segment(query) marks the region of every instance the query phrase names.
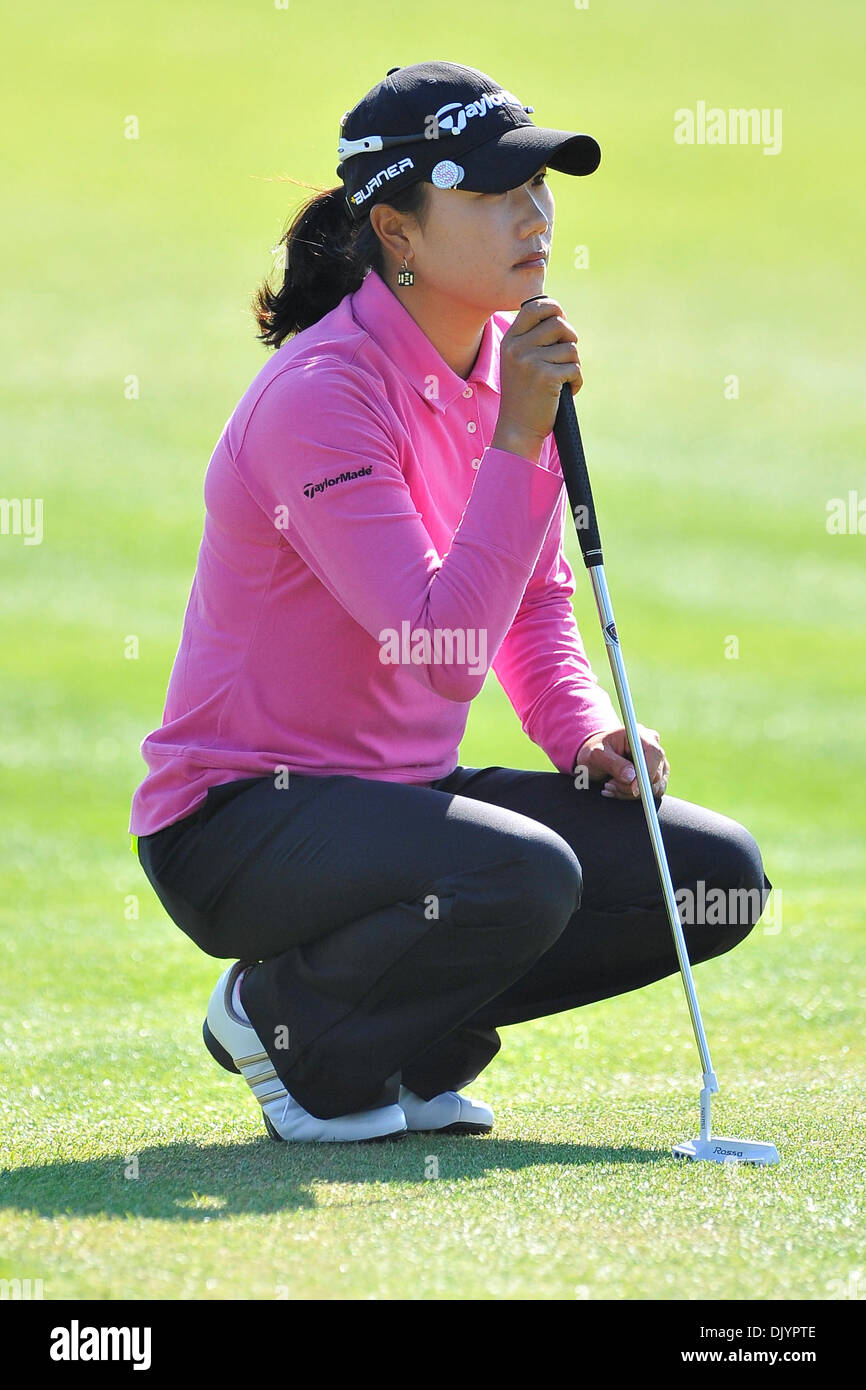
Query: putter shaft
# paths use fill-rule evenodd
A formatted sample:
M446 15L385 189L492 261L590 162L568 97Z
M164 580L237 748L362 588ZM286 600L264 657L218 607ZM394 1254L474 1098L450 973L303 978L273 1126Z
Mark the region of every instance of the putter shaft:
M718 1089L701 1016L675 895L629 686L603 566L601 562L589 565L589 574L623 719L628 734L629 744L665 901L703 1072L703 1089L701 1095L701 1138L710 1138L710 1095Z
M571 509L585 565L589 571L597 608L631 752L667 911L702 1068L703 1084L700 1099L701 1140L709 1140L711 1132L711 1095L720 1088L712 1065L655 805L604 572L602 550L593 497L570 384L564 382L553 431Z

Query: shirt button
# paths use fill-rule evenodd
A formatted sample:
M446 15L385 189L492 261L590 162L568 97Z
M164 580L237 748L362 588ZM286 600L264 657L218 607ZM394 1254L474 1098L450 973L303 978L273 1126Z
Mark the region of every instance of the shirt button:
M480 458L474 458L472 461L472 465L473 469L477 470L480 466L481 460Z
M471 387L467 387L462 394L464 398L471 398L473 394L473 391Z
M477 429L477 424L473 421L469 421L467 424L467 430L471 433L475 433Z

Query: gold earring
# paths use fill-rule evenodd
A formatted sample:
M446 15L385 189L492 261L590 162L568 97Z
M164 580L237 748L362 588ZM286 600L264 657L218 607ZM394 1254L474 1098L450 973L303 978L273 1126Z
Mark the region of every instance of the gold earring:
M408 269L406 256L404 256L402 266L398 272L397 280L397 284L403 286L410 286L414 284L414 272Z

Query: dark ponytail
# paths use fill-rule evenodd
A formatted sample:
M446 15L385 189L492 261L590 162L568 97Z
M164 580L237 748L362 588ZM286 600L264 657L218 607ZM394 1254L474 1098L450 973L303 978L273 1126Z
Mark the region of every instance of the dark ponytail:
M354 222L346 206L344 185L318 192L302 206L279 241L286 246L283 286L275 293L265 280L253 299L253 312L260 329L256 337L275 349L287 338L316 323L346 296L359 288L369 268L373 268L385 279L385 259L382 244L367 216L359 223ZM426 207L426 184L421 180L394 193L386 202L398 212L415 215L421 221Z

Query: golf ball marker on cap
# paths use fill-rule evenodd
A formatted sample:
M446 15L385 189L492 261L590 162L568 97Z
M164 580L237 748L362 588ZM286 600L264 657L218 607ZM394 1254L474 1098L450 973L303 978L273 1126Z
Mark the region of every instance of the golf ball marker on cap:
M449 188L454 187L462 181L465 175L463 167L450 160L442 160L434 166L431 175L431 180L437 188Z
M390 69L385 78L341 117L337 173L345 185L347 210L354 221L361 221L377 201L387 201L388 194L423 180L442 188L460 187L461 191L498 193L523 185L544 166L579 177L594 172L601 159L599 144L588 134L536 126L527 114L535 110L482 71L448 62L429 62Z

